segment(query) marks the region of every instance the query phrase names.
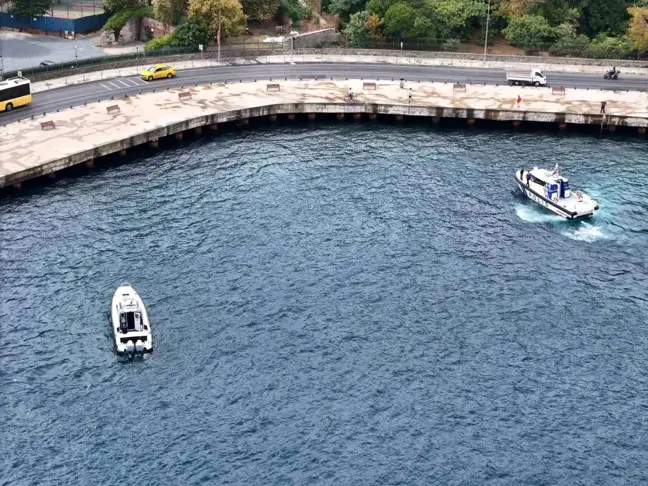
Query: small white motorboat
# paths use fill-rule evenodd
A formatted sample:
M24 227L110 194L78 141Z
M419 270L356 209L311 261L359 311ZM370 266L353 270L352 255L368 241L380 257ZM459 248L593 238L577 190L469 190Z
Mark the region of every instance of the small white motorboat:
M133 287L128 283L123 283L115 292L112 299L111 312L111 325L114 335L117 354L132 353L143 353L152 351L152 338L151 329L147 312L142 300Z
M553 171L545 169L534 168L529 170L521 169L516 172L515 177L520 190L529 198L558 215L570 220L591 216L599 209L598 203L589 196L581 191L570 188L568 179L562 176L557 163Z

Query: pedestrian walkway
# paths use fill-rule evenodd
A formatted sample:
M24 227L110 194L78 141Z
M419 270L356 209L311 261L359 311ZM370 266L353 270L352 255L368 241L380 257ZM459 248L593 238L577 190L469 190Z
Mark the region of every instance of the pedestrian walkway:
M443 118L465 118L471 125L477 119L506 121L518 124L527 121L566 124L619 125L637 127L644 131L648 124L648 94L641 92L610 92L566 89L557 94L550 88L522 88L503 86L477 86L437 83L412 83L410 89L400 89L398 81L366 83L361 80L335 81L315 81L249 82L178 88L81 106L0 127L0 188L55 171L63 168L198 127L254 117L281 114L308 113L310 118L325 113L360 117L364 115L409 116L428 117L437 121ZM352 103L343 102L350 86L358 98ZM601 101L606 101L606 115L599 114ZM517 98L524 89L524 101L518 107ZM119 80L125 83L140 81L134 78Z

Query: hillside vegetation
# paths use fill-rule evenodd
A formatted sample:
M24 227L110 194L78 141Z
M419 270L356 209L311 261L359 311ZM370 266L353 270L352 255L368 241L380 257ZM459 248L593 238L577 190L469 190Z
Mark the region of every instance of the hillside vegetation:
M648 49L648 0L490 0L428 0L323 0L322 8L325 13L339 16L349 47L398 47L402 41L406 48L456 50L464 43L484 46L487 18L489 46L496 39L504 39L510 45L530 53L544 51L554 55L602 58L632 58L644 55ZM179 26L175 33L149 42L148 49L159 49L168 46L194 47L215 38L220 23L221 39L243 35L248 20L286 22L310 19L313 11L298 0L106 0L106 7L119 18L110 25L120 25L126 14L150 5L154 16L161 21Z

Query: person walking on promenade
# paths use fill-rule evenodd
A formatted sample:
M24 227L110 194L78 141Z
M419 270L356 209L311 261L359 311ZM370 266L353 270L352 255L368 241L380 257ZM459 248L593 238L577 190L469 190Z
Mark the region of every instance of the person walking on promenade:
M601 114L605 114L606 105L607 103L606 101L602 101L600 107L600 112Z
M517 106L519 109L522 100L519 94L517 97Z

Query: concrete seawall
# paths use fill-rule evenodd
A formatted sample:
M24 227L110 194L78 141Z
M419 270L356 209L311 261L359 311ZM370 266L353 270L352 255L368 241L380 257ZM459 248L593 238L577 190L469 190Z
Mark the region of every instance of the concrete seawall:
M408 99L408 89L400 89L397 82L344 81L307 81L257 82L198 86L190 89L176 89L90 104L0 127L0 187L19 186L22 182L80 164L92 165L95 159L145 144L156 147L160 139L171 136L181 137L187 130L198 130L206 126L217 129L219 124L236 121L245 125L250 118L266 117L270 122L280 115L308 114L309 119L315 119L318 114L333 114L340 118L413 117L428 117L431 123L442 123L444 119L465 119L467 124L474 124L476 120L493 120L519 126L525 122L552 123L564 129L570 125L590 125L613 131L619 126L635 127L639 133L645 133L648 122L648 94L636 92L622 92L616 93L582 90L555 91L549 88L523 88L459 85L436 83L416 83L412 85L412 99ZM343 98L350 85L358 95L356 102L346 103ZM599 114L600 103L607 100L607 114ZM519 106L516 100L519 94L523 99Z

